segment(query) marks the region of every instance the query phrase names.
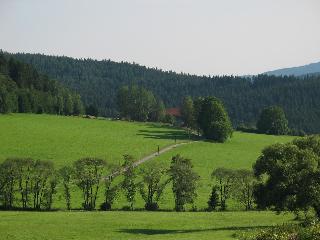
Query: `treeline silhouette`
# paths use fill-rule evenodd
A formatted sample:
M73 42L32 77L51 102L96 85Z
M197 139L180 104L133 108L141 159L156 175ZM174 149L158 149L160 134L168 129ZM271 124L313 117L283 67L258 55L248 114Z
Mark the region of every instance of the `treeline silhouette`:
M117 92L120 87L126 85L135 85L142 86L150 90L165 103L166 107L176 107L180 105L184 96L198 97L203 96L214 96L222 100L226 107L235 128L239 125L249 127L254 126L258 118L260 111L266 107L276 105L283 108L290 123L289 127L294 130L302 130L308 133L315 133L320 131L320 76L314 75L300 77L286 76L281 77L262 75L251 77L219 76L199 76L160 70L156 68L148 68L140 65L123 62L119 63L108 60L99 61L90 59L75 59L67 57L46 56L39 54L23 54L19 53L11 55L20 60L33 65L38 70L63 83L67 86L81 94L83 100L86 105L92 104L98 108L100 113L105 116L118 116L118 111L116 101Z

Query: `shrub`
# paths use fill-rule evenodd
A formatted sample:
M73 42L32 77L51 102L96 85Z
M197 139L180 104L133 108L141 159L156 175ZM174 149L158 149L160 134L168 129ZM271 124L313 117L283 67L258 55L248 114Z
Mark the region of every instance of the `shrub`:
M240 239L243 240L320 240L320 224L314 224L307 227L304 227L300 225L291 225L287 224L289 225L284 225L271 228L257 232L252 234L252 231L245 233L240 234L240 236L236 236Z
M213 186L212 189L212 191L209 199L207 203L208 203L208 211L211 211L216 210L216 209L219 205L219 188L217 186Z
M100 210L103 211L110 211L111 209L111 205L112 204L108 203L105 202L100 205Z
M133 209L129 206L123 206L122 209L124 211L131 211Z
M145 209L149 211L157 211L159 208L158 203L154 202L150 203L146 203L145 205Z

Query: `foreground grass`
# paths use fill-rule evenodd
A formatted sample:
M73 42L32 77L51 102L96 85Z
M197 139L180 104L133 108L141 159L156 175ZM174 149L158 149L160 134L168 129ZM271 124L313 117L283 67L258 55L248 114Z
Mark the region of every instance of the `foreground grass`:
M253 230L257 228L263 228L290 221L292 220L292 214L276 215L271 212L229 212L199 213L188 212L186 213L164 212L44 212L40 213L34 212L0 212L0 238L3 240L45 240L68 239L90 240L101 239L199 239L206 239L229 240L234 239L233 236L237 231Z

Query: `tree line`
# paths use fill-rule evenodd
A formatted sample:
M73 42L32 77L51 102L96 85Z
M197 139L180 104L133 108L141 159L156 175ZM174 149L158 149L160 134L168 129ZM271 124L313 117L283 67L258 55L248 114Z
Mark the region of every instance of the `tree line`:
M191 97L186 97L183 102L183 106L181 108L181 115L183 123L189 130L197 130L199 135L201 134L208 139L210 139L221 142L225 141L232 136L233 129L232 124L222 102L218 99L214 97L197 98L194 103ZM156 98L151 91L149 91L142 87L132 86L131 87L125 86L118 91L118 104L121 118L129 120L142 121L165 122L171 122L170 117L166 114L165 107L162 101Z
M86 210L111 210L120 193L124 194L129 204L122 209L133 210L137 195L140 194L145 203L145 209L154 211L159 209L159 202L165 192L166 188L170 186L174 197L174 210L184 212L186 204L193 204L193 210L197 210L195 204L200 176L195 172L191 160L180 155L173 156L169 168L159 163L147 163L140 167L136 167L134 157L124 154L122 166L109 165L104 159L90 158L77 159L71 166L65 166L59 169L55 169L53 163L49 161L43 161L26 158L8 158L0 166L0 205L2 209L22 209L51 210L55 195L60 188L65 199L66 209L72 209L71 202L71 192L75 187L80 190L82 198L77 207ZM211 176L214 183L209 194L207 211L224 211L228 209L228 201L232 199L242 205L245 210L264 209L279 211L308 211L313 210L318 218L320 218L320 198L319 194L320 184L320 136L309 136L296 139L286 144L276 144L266 147L258 158L252 169L236 169L219 168L213 169ZM104 194L104 202L97 206L98 195L101 190Z
M186 159L179 155L173 156L169 170L160 164L147 164L143 167L137 168L133 157L129 155L123 155L123 165L119 166L107 164L106 160L95 158L83 158L74 162L72 166L65 166L59 169L55 169L53 162L49 161L34 160L29 158L9 158L0 164L0 208L5 209L46 210L51 210L53 205L54 197L58 190L58 186L62 189L67 210L71 209L72 188L76 187L80 190L82 198L82 202L77 206L85 210L93 210L97 208L97 200L99 191L103 188L104 196L104 202L98 207L102 210L110 210L119 193L122 192L126 198L129 205L123 208L133 210L137 194L138 192L145 202L145 210L158 210L159 207L158 202L168 184L172 182L172 189L175 199L175 209L178 211L184 211L185 204L193 202L196 196L196 183L199 177L193 170L193 166L190 159Z
M25 113L46 113L64 115L78 115L84 113L84 106L79 95L69 90L56 81L50 79L46 76L38 73L32 66L18 61L11 57L8 57L0 52L0 113L16 112Z
M199 97L193 100L189 95L183 99L180 109L181 109L181 115L182 123L187 129L195 131L198 135L202 135L206 138L219 142L225 142L228 138L232 137L233 129L230 119L227 112L224 107L223 103L218 99L214 97ZM282 108L278 106L271 106L262 110L255 128L238 128L238 130L275 135L284 135L288 134L295 135L304 135L304 133L296 132L289 129L288 125L288 121Z
M225 142L228 138L232 137L233 127L228 114L221 100L215 97L200 97L193 99L189 96L184 97L180 108L181 114L180 125L186 127L190 135L192 131L209 139L219 142ZM122 86L118 92L117 100L120 114L120 118L128 120L141 121L166 122L170 123L174 122L173 116L169 116L166 112L165 107L161 99L155 97L152 92L142 87L134 86ZM273 106L263 109L256 124L256 128L238 128L238 130L277 135L300 134L290 130L288 126L288 121L282 108L278 106Z
M197 196L197 189L200 176L194 171L191 160L178 155L172 157L170 167L166 168L163 164L158 163L148 164L139 168L135 167L134 157L124 154L122 166L108 165L104 159L90 158L85 158L75 161L72 166L66 166L55 170L53 162L36 160L28 158L8 158L0 166L0 208L5 209L44 210L51 210L55 195L61 188L65 199L66 209L72 209L71 193L73 188L77 187L81 192L82 200L78 207L87 210L93 210L97 208L98 193L103 189L104 195L104 202L99 206L99 210L111 210L115 200L122 191L129 204L122 209L133 210L137 194L140 194L145 203L145 210L155 211L159 209L159 202L166 188L170 183L174 198L174 210L184 212L186 204L193 204ZM226 202L230 196L232 183L237 183L236 187L232 188L235 195L240 202L244 204L247 210L252 209L253 203L251 189L245 189L251 187L253 176L248 170L231 170L220 168L213 171L212 176L216 178L219 185L214 185L208 204L208 211L217 210L219 205L221 210L227 210Z
M262 75L251 77L219 76L198 76L161 70L123 62L119 63L108 60L99 61L90 59L74 59L66 57L49 56L37 54L20 54L12 54L15 58L33 65L40 72L60 81L68 87L80 93L85 105L92 105L97 107L101 115L114 117L118 115L117 94L121 86L128 85L138 85L150 90L165 103L168 108L179 106L182 98L187 95L196 98L202 96L215 96L223 101L234 127L244 126L249 128L254 127L262 110L269 106L281 106L286 113L290 129L297 131L303 130L307 133L316 133L320 131L320 116L319 112L320 92L320 76L314 75L298 77L288 76L272 76Z

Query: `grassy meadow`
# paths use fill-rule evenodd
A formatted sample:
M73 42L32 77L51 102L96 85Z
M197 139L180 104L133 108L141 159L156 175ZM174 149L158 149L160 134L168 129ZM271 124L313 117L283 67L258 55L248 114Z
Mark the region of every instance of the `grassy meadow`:
M223 144L204 141L195 142L191 144L185 145L166 153L151 161L161 161L169 166L171 157L176 154L180 154L188 158L192 159L195 171L200 175L200 179L198 191L198 197L195 204L200 209L207 207L207 203L213 182L211 178L211 174L214 168L222 167L236 169L250 169L260 154L262 149L267 146L276 143L284 143L292 140L294 138L290 136L277 136L239 132L235 132L232 138ZM167 190L166 197L162 201L163 205L168 206L173 201L173 197L169 188ZM231 204L232 209L238 209L242 206L235 205L232 201Z
M187 212L183 213L169 212L44 212L40 213L32 212L0 212L0 240L46 240L69 239L85 240L118 239L163 239L167 240L174 239L205 239L228 240L234 239L234 234L238 232L247 231L253 231L257 228L264 228L270 226L287 222L292 220L292 214L286 214L276 215L270 212L217 212L211 213Z
M20 240L87 239L212 239L226 240L233 239L236 232L249 231L287 222L293 219L292 214L285 214L277 215L272 212L242 211L242 207L231 201L228 201L229 212L190 212L178 213L169 211L163 212L144 212L140 211L130 212L121 211L103 212L62 211L50 212L38 212L0 211L0 239ZM31 157L35 159L50 160L58 167L69 164L78 159L87 156L105 158L109 163L118 164L121 160L123 154L131 154L137 159L156 151L159 144L160 148L173 144L176 137L178 142L188 141L188 136L181 130L157 124L85 119L76 117L24 114L0 115L0 162L9 157ZM210 177L212 170L217 167L238 168L250 168L265 146L278 142L285 143L294 138L286 136L274 136L235 132L232 139L223 144L204 141L196 141L173 149L143 164L153 164L157 161L169 167L172 155L179 154L192 159L195 170L200 176L198 191L198 197L194 205L200 210L205 209L213 182ZM174 205L173 198L170 187L168 186L159 204L161 209L172 210ZM58 185L53 207L64 209L65 204L62 192L62 186ZM81 198L79 190L74 186L72 194L72 208L80 208ZM119 209L128 204L121 193L113 208ZM144 204L141 198L137 192L135 208L143 208ZM103 202L103 189L101 187L96 206ZM191 209L192 205L186 208Z
M0 162L9 157L30 157L35 159L50 160L54 162L57 167L69 164L83 157L96 157L106 159L108 163L118 164L124 154L130 154L138 159L148 154L157 150L158 145L162 148L167 145L173 144L175 136L178 141L187 140L185 133L181 130L155 124L126 122L109 120L87 119L76 117L55 116L51 115L21 114L0 115Z
M0 146L0 162L9 157L30 157L35 159L50 160L54 162L57 168L69 164L82 157L97 157L105 159L110 163L117 164L121 163L123 154L131 154L137 159L156 151L158 146L163 147L174 143L174 137L179 141L188 141L188 136L181 130L158 124L92 119L46 115L24 114L0 115L0 139L2 139ZM213 182L210 177L212 170L217 167L238 168L250 168L261 152L264 147L277 142L287 142L294 138L287 136L274 136L258 134L235 132L233 138L222 144L205 141L197 141L176 148L157 157L145 164L152 164L156 161L160 162L169 167L171 157L176 154L180 154L192 160L196 171L200 176L198 191L198 197L194 204L199 211L207 207L207 202ZM174 202L170 184L159 203L161 209L172 210ZM66 208L62 192L62 186L58 186L58 192L55 196L54 208ZM81 198L78 189L74 186L72 194L72 208L80 208ZM119 209L128 204L121 193L113 207ZM137 192L135 208L144 208L143 200ZM230 200L229 205L229 210L241 210L241 206ZM101 187L96 206L103 202L103 189ZM193 206L187 206L188 210Z

